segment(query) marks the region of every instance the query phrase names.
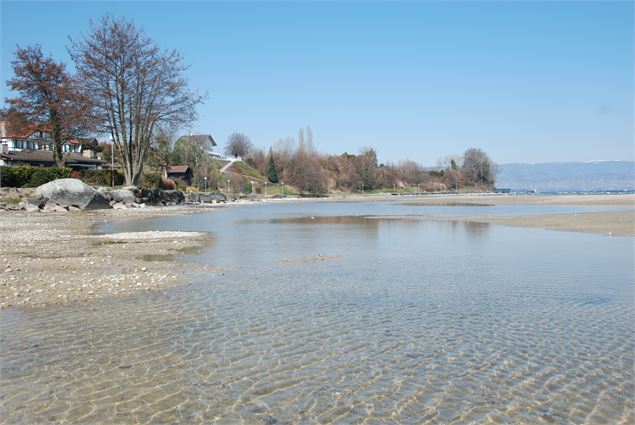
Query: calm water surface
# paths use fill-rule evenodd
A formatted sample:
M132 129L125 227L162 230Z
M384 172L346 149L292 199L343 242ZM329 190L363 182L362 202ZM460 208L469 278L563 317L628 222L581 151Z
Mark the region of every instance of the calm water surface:
M528 229L473 223L383 219L368 216L399 215L473 215L584 211L591 209L569 207L477 206L420 207L386 203L305 203L244 206L195 215L109 225L102 231L175 230L205 230L215 235L213 246L187 259L222 268L227 272L197 272L194 284L122 300L27 311L12 309L0 313L2 326L0 393L0 416L3 423L278 423L633 423L635 376L633 238Z

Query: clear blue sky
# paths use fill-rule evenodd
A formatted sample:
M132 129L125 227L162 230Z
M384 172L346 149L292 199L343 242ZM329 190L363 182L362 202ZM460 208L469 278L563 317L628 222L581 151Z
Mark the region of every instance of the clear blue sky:
M188 65L192 87L209 95L207 103L199 108L199 119L188 132L211 133L221 146L235 130L247 134L256 145L266 149L282 137L297 137L298 128L311 125L317 149L327 153L356 152L363 146L374 146L382 162L410 159L432 166L440 156L460 153L470 147L482 147L497 163L633 159L633 61L633 2L415 2L395 3L363 2L261 2L239 3L201 2L1 2L2 81L11 78L10 60L17 44L39 43L59 60L70 61L66 52L67 38L85 32L90 18L97 19L104 13L131 18L163 47L181 51ZM3 84L1 98L10 95Z

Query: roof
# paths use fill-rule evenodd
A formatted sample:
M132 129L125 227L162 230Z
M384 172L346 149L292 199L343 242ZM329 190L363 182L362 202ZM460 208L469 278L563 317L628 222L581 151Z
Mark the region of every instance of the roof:
M68 139L67 141L72 144L79 145L81 145L85 147L90 147L94 146L98 144L98 142L96 138L79 138L75 139Z
M5 126L4 129L5 134L2 135L2 138L13 139L26 139L30 137L33 133L40 131L50 134L50 130L48 126L44 124L40 125L34 124L30 124L23 128L19 129L19 131L15 131L7 132L6 124L6 120L0 120L1 123ZM75 145L87 143L91 143L97 139L91 138L70 138L65 140L65 141Z
M177 165L173 166L170 166L168 170L168 173L186 173L190 167L191 166L185 165Z
M192 135L194 134L187 136L189 135L182 136L178 139L182 139L188 141L193 141L199 144L204 145L208 143L209 143L213 146L217 146L216 142L215 141L211 135Z
M4 138L17 139L26 139L34 133L38 131L49 132L44 126L30 125L23 129L19 132L15 131L8 132L2 136Z
M12 151L10 152L0 154L0 157L11 161L38 162L47 162L54 163L53 151ZM106 161L96 158L90 158L74 153L63 153L63 158L68 164L79 163L101 164Z

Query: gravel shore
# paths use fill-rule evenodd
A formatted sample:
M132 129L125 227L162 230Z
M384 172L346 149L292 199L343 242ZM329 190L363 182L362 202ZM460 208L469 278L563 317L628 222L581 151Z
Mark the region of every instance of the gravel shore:
M188 214L198 211L191 208L172 207L68 213L29 214L22 212L5 212L0 215L1 251L0 262L0 307L22 306L28 307L75 302L82 302L110 297L120 297L141 292L160 289L176 284L188 283L188 275L194 270L201 272L216 272L210 268L170 260L181 253L195 251L211 243L212 237L206 233L192 232L144 232L103 235L92 235L95 228L106 221L136 219L178 214Z

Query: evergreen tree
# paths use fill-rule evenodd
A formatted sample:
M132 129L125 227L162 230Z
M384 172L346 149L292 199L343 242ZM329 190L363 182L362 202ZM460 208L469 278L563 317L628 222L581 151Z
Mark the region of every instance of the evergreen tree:
M272 150L270 148L269 156L269 160L267 168L267 175L269 182L274 183L278 183L278 176L273 156Z

